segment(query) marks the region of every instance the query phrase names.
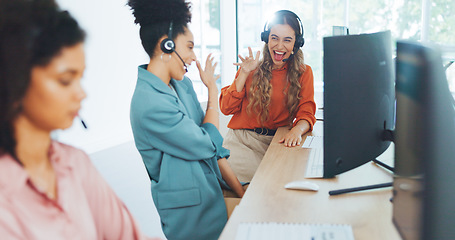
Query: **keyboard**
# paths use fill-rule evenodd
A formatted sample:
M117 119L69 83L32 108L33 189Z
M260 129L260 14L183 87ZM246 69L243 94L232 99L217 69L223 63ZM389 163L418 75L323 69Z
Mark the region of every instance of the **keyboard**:
M321 178L323 177L324 163L324 153L323 148L312 148L310 152L309 157L307 162L307 166L305 176L307 178Z
M236 240L258 240L256 239L265 240L354 240L354 234L353 236L352 226L348 225L320 224L289 223L265 222L256 223L251 222L240 223L237 231Z

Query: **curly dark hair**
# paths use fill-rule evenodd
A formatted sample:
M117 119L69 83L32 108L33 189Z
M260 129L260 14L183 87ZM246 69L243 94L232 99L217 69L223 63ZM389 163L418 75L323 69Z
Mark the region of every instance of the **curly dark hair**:
M20 0L8 1L0 0L0 113L0 154L8 153L16 157L15 151L16 141L14 137L13 121L21 111L21 102L30 83L31 73L31 69L36 66L46 66L53 58L59 54L63 48L73 46L84 41L85 37L85 33L79 26L75 19L66 11L60 10L54 0Z
M135 23L140 25L140 36L143 47L150 58L154 58L154 51L160 38L169 33L169 28L171 21L173 24L172 37L173 41L177 35L184 33L188 23L191 22L191 11L190 13L191 4L183 0L129 0L128 5L133 10L133 14L135 18Z

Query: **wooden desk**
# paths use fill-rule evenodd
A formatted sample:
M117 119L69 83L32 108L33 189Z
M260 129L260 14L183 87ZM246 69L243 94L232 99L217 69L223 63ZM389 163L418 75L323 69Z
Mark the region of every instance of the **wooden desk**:
M235 239L238 225L242 222L267 222L320 223L347 224L352 226L356 240L371 240L375 239L388 240L401 239L392 222L392 205L390 201L392 194L392 188L387 188L333 196L329 196L328 191L343 188L390 182L392 181L392 175L386 170L372 163L368 163L348 172L339 175L332 179L305 179L304 175L306 168L306 164L310 150L299 147L287 148L277 142L289 129L280 128L272 141L246 193L240 203L235 209L221 235L219 239L226 240ZM321 186L319 192L291 190L284 189L284 184L295 180L308 180ZM388 150L377 159L388 163L393 163L393 150ZM311 134L321 136L323 129L322 122L318 122Z

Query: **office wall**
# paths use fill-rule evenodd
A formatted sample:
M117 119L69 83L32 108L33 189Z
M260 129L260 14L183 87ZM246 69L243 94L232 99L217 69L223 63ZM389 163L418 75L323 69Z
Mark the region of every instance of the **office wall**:
M135 86L137 74L137 65L147 62L148 58L142 48L138 34L139 27L134 24L134 19L129 8L126 4L126 0L95 0L57 0L61 8L69 11L78 21L87 34L87 38L85 46L86 54L86 70L82 82L88 96L83 102L80 114L88 126L87 130L83 129L80 123L77 119L71 128L63 131L57 131L54 135L58 140L81 148L89 153L91 153L132 140L132 133L129 120L129 107L132 94Z

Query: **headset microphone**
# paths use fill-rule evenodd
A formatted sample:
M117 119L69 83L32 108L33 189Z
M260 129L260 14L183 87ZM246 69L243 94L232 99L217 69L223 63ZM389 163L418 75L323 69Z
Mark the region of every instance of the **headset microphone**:
M88 128L85 122L84 122L80 116L79 115L79 119L82 125L85 129L89 129Z
M188 72L187 65L186 64L177 52L174 50L174 51L181 61L182 61L185 71Z
M294 53L295 52L292 52L289 57L282 60L282 62L285 62L289 60L293 57Z

